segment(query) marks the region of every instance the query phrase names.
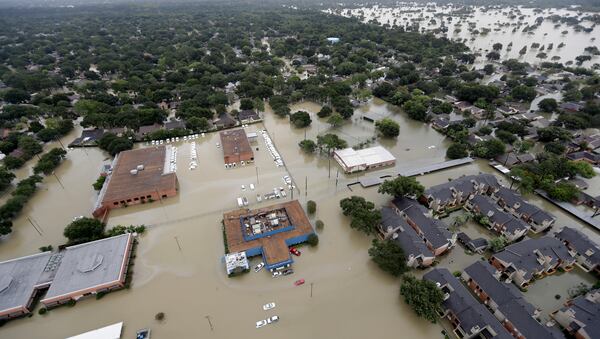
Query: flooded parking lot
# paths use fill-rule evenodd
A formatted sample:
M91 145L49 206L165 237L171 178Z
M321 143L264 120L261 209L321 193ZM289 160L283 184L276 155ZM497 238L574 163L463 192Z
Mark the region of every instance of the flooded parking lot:
M282 178L289 171L275 165L260 135L255 145L255 164L234 169L225 169L217 132L193 140L197 145L198 168L189 170L191 146L189 141L176 143L179 185L179 196L161 201L114 210L110 214L109 225L145 224L150 228L141 236L134 263L132 288L106 295L102 300L83 300L73 307L58 308L43 316L37 315L7 323L0 331L1 338L62 338L121 321L125 321L124 338L133 338L137 329L150 327L155 338L232 338L242 336L249 338L276 337L394 338L398 337L431 338L441 337L441 327L417 318L399 297L399 280L386 275L371 262L367 253L371 240L348 227L349 221L340 213L339 200L353 194L361 195L379 205L387 204L389 198L377 193L377 187L365 189L355 186L351 192L345 184L356 181L357 176L338 173L338 164L320 155L303 155L297 143L305 137L312 139L330 129L329 125L315 116L319 106L310 102L292 106L292 111L305 110L311 114L314 123L305 130L291 127L287 119L278 118L267 110L264 123L247 126L248 131L267 129L297 186L294 197L304 205L309 198L317 202L317 212L310 220L321 219L325 223L317 248L301 247L302 256L295 258L294 275L274 279L265 271L232 278L226 276L222 259L224 250L221 227L222 212L237 208L236 197L247 196L250 208L270 205L272 201L257 202L255 196L285 185ZM98 149L78 149L69 151L67 160L55 171L61 183L53 176L46 178L42 187L16 221L13 234L0 242L0 259L4 260L37 252L39 246L51 244L55 246L65 242L61 232L74 216L90 214L95 194L91 186L106 155ZM443 161L448 142L427 125L410 120L396 108L378 100L358 109L352 122L330 131L339 134L352 146L374 135L373 124L359 119L361 114L372 112L391 117L401 124L399 139L377 141L398 158L396 168L412 168ZM567 290L580 282L591 283L588 275L570 272L567 280L558 275L536 282L527 293L527 299L547 312L560 302L545 303L549 293L567 296ZM426 187L466 174L485 172L497 174L485 161L477 161L472 164L422 176L418 179ZM558 219L554 229L567 225L580 229L598 242L600 238L598 234L539 198L529 197L530 201L555 214ZM458 246L439 263L452 271L461 270L482 256L466 254L462 247ZM275 314L282 319L276 324L255 330L255 322ZM461 227L470 235L490 235L480 226L470 222ZM27 216L36 220L45 232L40 237L28 223ZM394 173L393 167L357 175L380 175ZM272 311L264 312L261 305L276 301L277 307ZM553 293L538 285L552 279ZM162 323L153 319L159 311L167 315ZM307 282L297 287L292 283L301 277Z

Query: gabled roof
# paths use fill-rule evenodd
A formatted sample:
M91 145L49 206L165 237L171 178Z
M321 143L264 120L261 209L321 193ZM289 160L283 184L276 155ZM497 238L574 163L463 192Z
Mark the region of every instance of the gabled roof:
M580 255L584 257L588 260L595 265L600 263L600 246L591 240L588 236L573 228L565 227L555 235L557 238L568 243L569 247L573 248Z
M398 243L403 250L407 258L411 255L415 257L434 257L434 254L429 249L413 228L400 216L390 207L382 207L382 226L384 233L388 230L396 230L395 233L398 236L392 236L392 240Z
M416 224L423 233L425 239L432 244L434 248L438 248L448 244L448 241L452 238L452 234L447 230L447 226L441 221L437 219L429 218L424 214L428 212L424 207L414 200L403 197L393 199L392 204L401 211L404 212L409 219Z

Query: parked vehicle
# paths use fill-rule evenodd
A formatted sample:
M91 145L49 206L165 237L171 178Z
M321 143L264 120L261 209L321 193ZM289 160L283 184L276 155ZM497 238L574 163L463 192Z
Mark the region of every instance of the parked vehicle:
M295 272L291 269L287 269L287 270L282 271L283 276L285 276L293 274Z
M273 302L269 303L268 303L264 305L263 306L263 310L268 311L266 310L270 310L276 307L276 304Z
M274 323L278 321L279 321L279 317L276 315L266 319L267 323L270 324Z
M257 322L256 323L256 328L260 328L267 325L267 320L261 320Z
M299 286L305 283L305 280L304 279L300 279L294 282L295 287L296 286Z
M249 186L251 190L254 190L255 188L254 184L250 184Z
M266 263L263 262L259 263L259 264L255 266L255 269L254 267L255 272L259 272L265 265L265 264Z
M260 194L257 194L256 197L257 201L260 202L261 202L262 199Z
M246 189L245 185L241 185L241 190L243 191L247 190Z
M273 272L272 276L275 277L281 276L282 274L282 272L280 271L277 271Z
M138 330L136 333L136 339L150 339L150 329L141 329L143 330Z
M297 248L293 247L290 248L290 253L294 254L296 256L300 256L301 254L301 253Z
M249 203L247 198L246 197L242 197L243 203L244 206L248 206Z
M244 205L243 201L241 197L238 197L237 199L237 203L239 207L243 207Z

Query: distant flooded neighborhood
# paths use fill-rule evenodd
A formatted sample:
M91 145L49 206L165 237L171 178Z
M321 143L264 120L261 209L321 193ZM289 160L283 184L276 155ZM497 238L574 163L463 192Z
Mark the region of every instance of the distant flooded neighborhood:
M265 3L119 3L3 5L0 17L0 338L327 338L597 338L600 330L600 64L598 45L600 15L590 2L539 5L515 2L409 3L287 3L270 0Z

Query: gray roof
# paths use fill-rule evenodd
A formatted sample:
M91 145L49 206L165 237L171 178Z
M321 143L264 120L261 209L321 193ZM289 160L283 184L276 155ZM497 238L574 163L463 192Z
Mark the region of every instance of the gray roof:
M575 229L569 227L565 227L555 235L557 238L568 243L567 246L574 249L577 253L583 256L593 264L595 265L600 264L600 246L594 242L586 235L582 233Z
M539 323L534 317L535 307L528 303L518 289L511 283L500 282L495 276L497 270L487 262L478 261L466 268L465 271L477 284L489 298L495 302L502 313L518 330L525 338L542 338L546 337L557 338L564 338L561 332L553 327L547 327Z
M471 200L474 206L476 206L481 214L487 216L490 222L502 225L506 228L505 231L511 234L514 234L522 230L530 228L526 223L499 209L499 208L489 197L480 195L474 195Z
M0 263L0 312L6 311L13 308L20 307L26 307L28 302L35 290L35 286L46 282L44 271L48 263L51 256L51 251L41 253L6 261Z
M449 292L449 297L443 303L443 307L449 310L459 319L461 327L467 331L469 331L476 326L483 328L489 325L496 333L495 338L504 338L508 339L513 337L508 332L483 304L479 303L459 280L455 277L445 268L436 268L424 275L423 278L427 280L439 283L443 287L450 284L452 290L450 291L444 288L444 292Z
M577 328L582 328L587 334L597 338L597 336L600 332L600 303L598 302L597 293L600 293L599 290L593 290L585 295L580 296L574 299L570 303L570 305L561 309L563 312L570 309L574 312L574 319L581 324L576 324ZM595 298L591 297L596 294Z
M545 221L556 220L555 216L550 213L545 211L534 205L527 202L518 194L515 191L502 186L499 186L498 190L494 194L505 202L504 203L513 208L514 208L515 204L519 203L519 208L514 209L520 214L524 214L528 216L537 223L541 224L541 223Z
M447 226L440 220L430 218L425 215L427 211L424 207L414 200L402 197L400 198L395 198L392 203L400 210L406 213L407 217L419 227L423 233L425 239L432 244L434 248L438 248L448 244L450 238L452 240L452 234L447 230Z
M543 271L543 266L537 261L536 249L542 255L546 256L551 258L551 265L555 264L560 260L573 263L574 259L570 254L566 246L559 240L552 237L545 236L539 238L531 239L527 239L517 243L508 246L501 252L494 254L495 257L505 262L513 264L516 268L525 271L524 275L526 279L530 279L535 271Z
M499 185L495 176L491 174L481 174L475 175L464 176L442 184L431 187L423 192L426 196L430 195L444 203L452 199L452 193L451 188L454 187L457 191L462 192L466 195L472 194L475 190L473 182L479 183L483 183L489 186L497 186Z
M51 286L44 299L49 299L107 283L113 282L119 280L125 254L132 234L128 233L121 235L99 240L69 247L64 251L64 255L55 276Z
M403 250L407 258L411 254L415 257L423 256L424 257L434 257L434 254L429 249L425 243L411 226L407 224L405 220L401 216L397 215L393 209L389 207L382 207L382 225L384 232L390 227L393 229L399 229L395 232L398 236L393 240L397 242Z

